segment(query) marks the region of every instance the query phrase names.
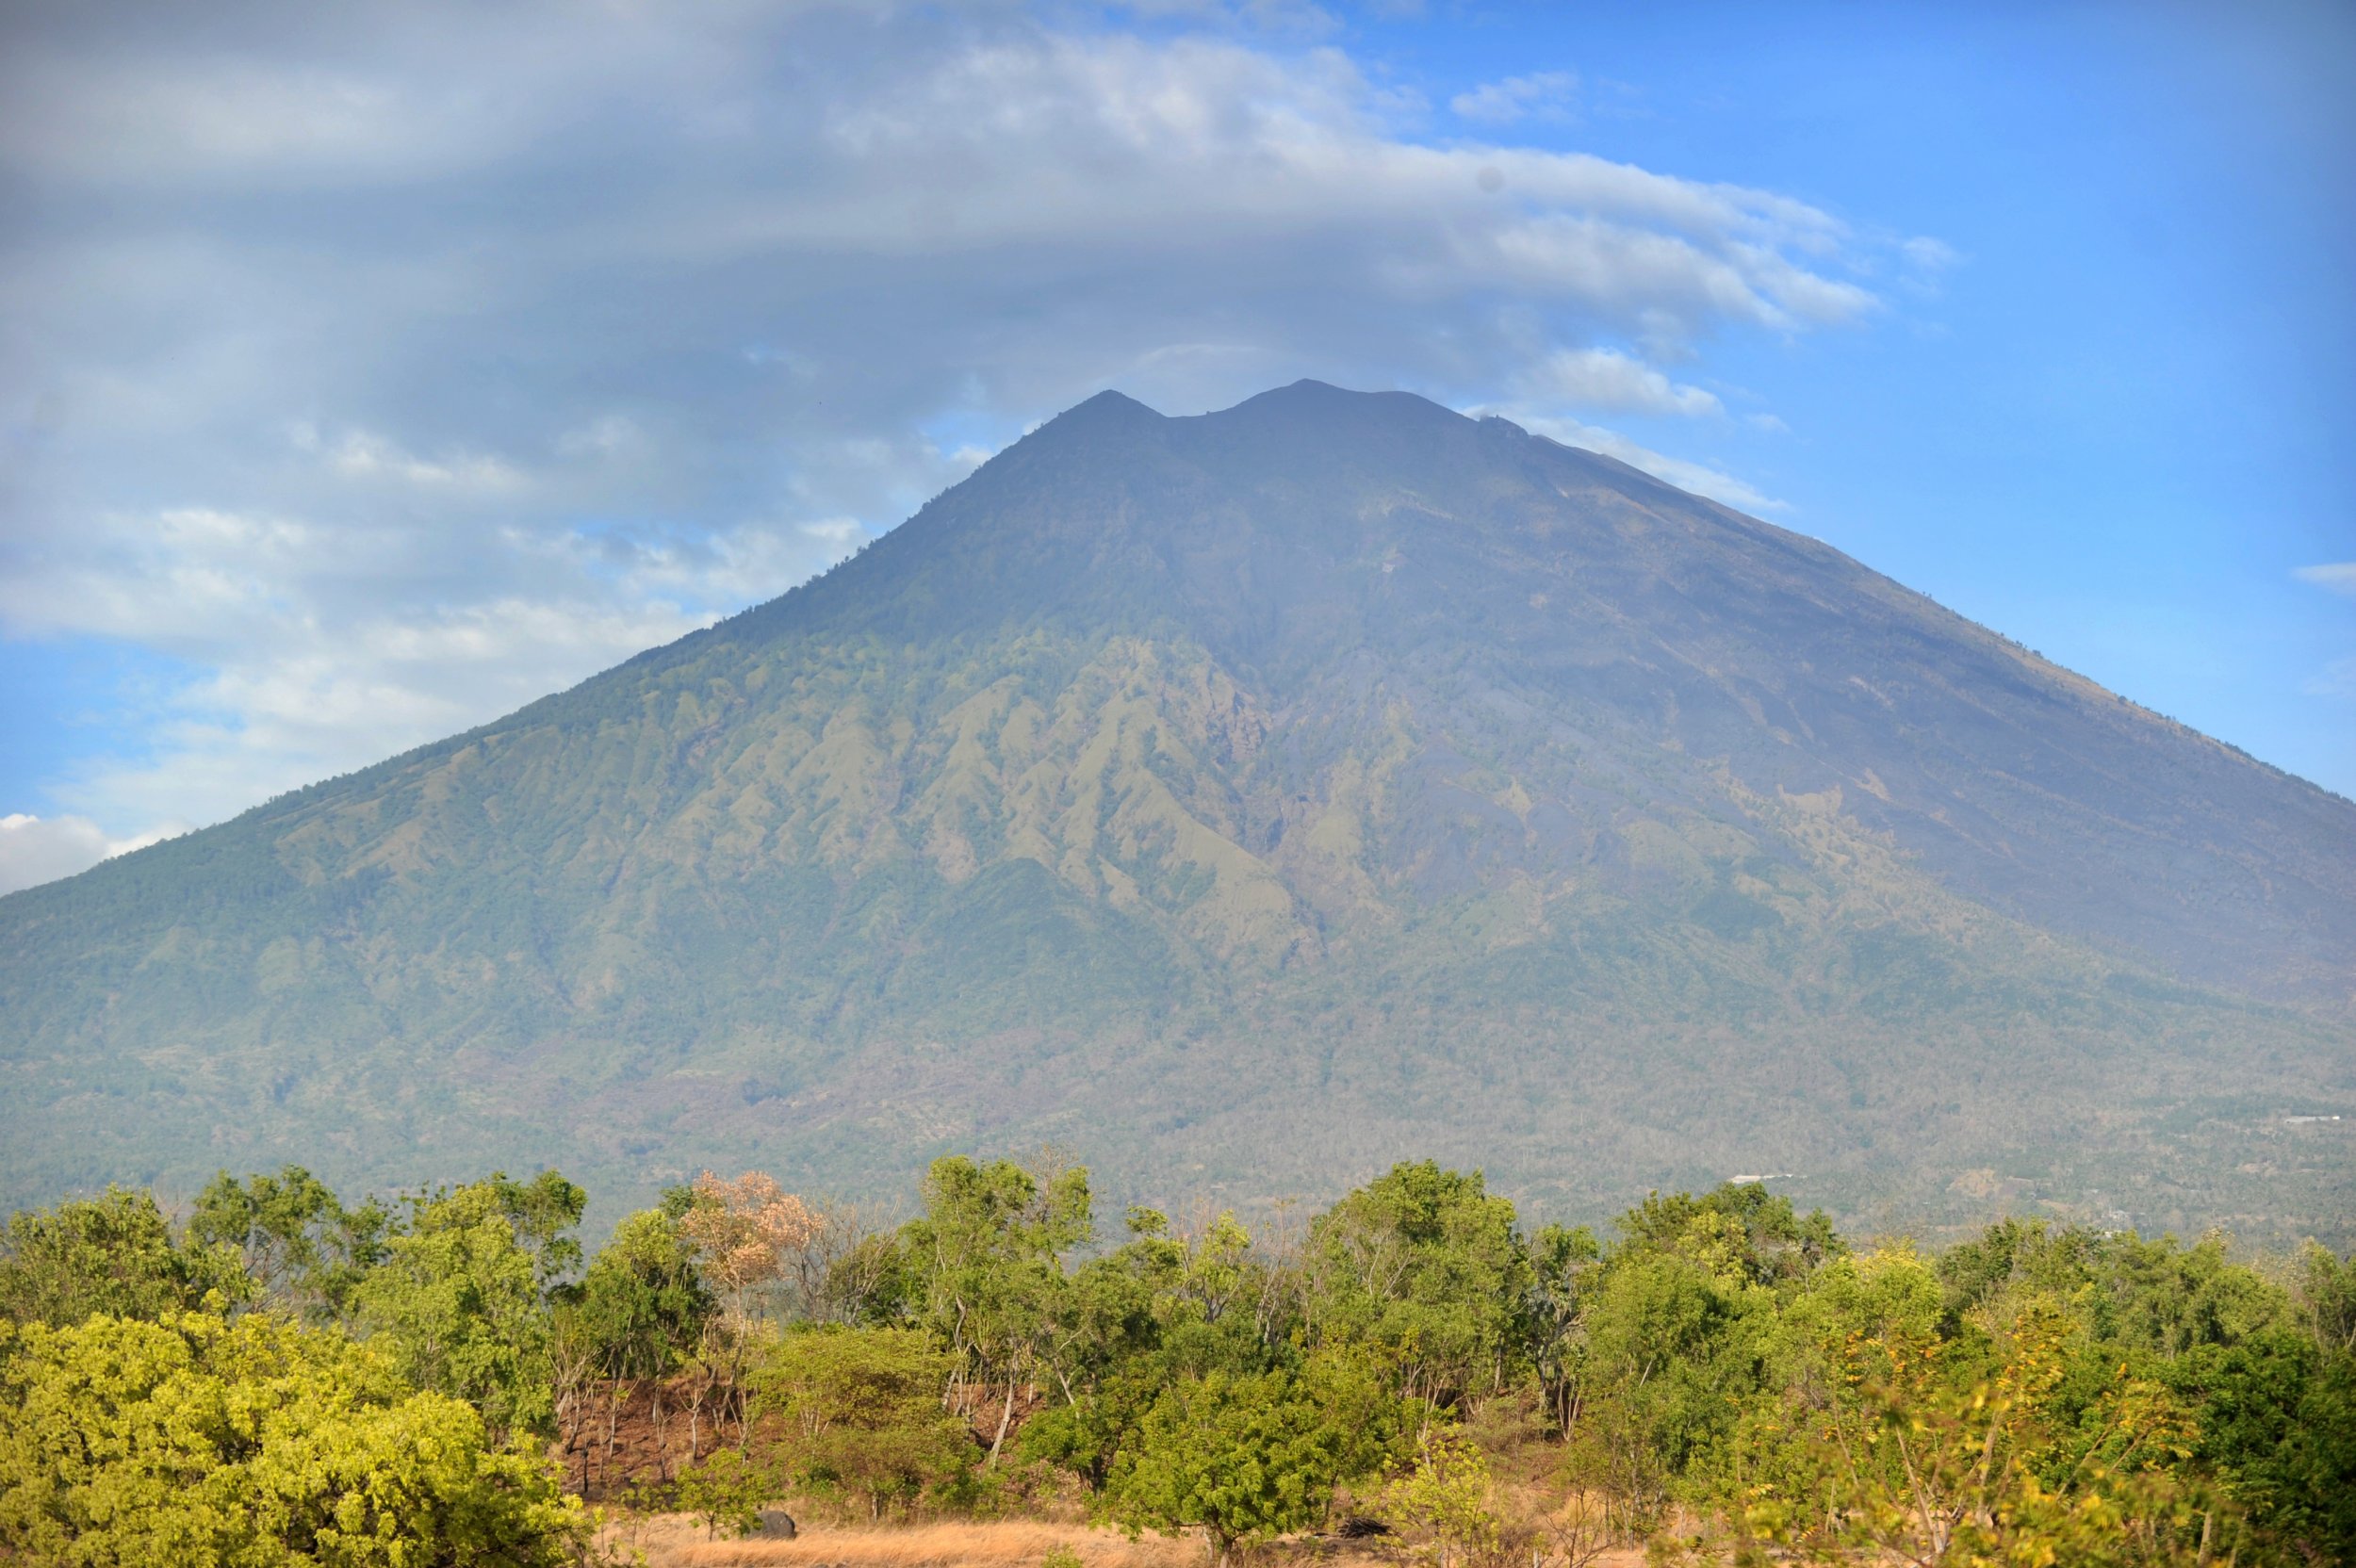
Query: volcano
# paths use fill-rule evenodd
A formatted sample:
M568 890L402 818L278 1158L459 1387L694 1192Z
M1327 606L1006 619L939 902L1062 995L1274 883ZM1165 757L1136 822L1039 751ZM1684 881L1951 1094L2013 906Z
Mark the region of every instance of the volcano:
M892 1185L943 1150L1062 1150L1117 1192L1323 1197L1399 1157L1438 1155L1552 1213L1585 1218L1659 1187L1763 1174L1849 1219L1939 1227L2004 1207L2261 1234L2331 1232L2355 1211L2356 976L2356 807L2128 701L1810 540L1495 418L1305 382L1194 418L1103 393L1039 428L824 578L489 725L0 903L1 1196L23 1202L118 1180L183 1190L214 1171L296 1163L364 1185L554 1163L618 1203L705 1166L760 1165L805 1190Z

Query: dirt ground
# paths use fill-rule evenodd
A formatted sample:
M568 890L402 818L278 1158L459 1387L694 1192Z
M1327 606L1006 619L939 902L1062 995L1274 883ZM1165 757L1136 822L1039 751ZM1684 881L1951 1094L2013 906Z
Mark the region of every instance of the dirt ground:
M702 1524L687 1514L665 1514L631 1519L610 1529L608 1540L624 1550L642 1552L649 1568L761 1568L764 1565L798 1565L802 1568L1035 1568L1058 1545L1075 1551L1087 1568L1208 1568L1204 1544L1196 1537L1148 1534L1134 1542L1120 1532L1038 1521L945 1522L900 1527L806 1527L796 1539L784 1541L709 1540ZM1318 1537L1279 1543L1254 1555L1267 1568L1400 1568L1402 1554L1370 1549L1360 1544ZM1644 1552L1633 1548L1595 1558L1588 1568L1642 1568Z

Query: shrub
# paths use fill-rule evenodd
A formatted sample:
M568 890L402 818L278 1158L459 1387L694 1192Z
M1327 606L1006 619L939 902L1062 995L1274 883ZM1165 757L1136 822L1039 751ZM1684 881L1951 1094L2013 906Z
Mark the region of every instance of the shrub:
M74 1327L0 1330L0 1395L12 1413L0 1433L0 1558L95 1565L334 1563L353 1568L461 1562L495 1568L548 1568L579 1560L589 1527L577 1501L563 1497L542 1459L489 1445L480 1414L459 1399L408 1389L377 1355L337 1334L255 1314L233 1322L196 1312L149 1322L98 1315Z

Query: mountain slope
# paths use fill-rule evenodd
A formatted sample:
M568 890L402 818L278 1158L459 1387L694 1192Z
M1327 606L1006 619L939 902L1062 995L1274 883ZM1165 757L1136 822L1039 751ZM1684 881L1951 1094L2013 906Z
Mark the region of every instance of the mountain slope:
M1792 1169L1851 1209L1878 1194L1924 1217L2050 1195L2147 1217L2307 1229L2352 1207L2345 1146L2281 1116L2356 1101L2356 808L2132 706L1814 543L1498 421L1304 383L1203 418L1170 419L1108 393L1044 426L826 579L478 730L0 905L8 1195L292 1158L374 1182L540 1157L630 1188L719 1159L759 1158L815 1184L890 1178L948 1143L1058 1141L1125 1180L1256 1193L1325 1188L1399 1152L1445 1152L1561 1207L1600 1206L1652 1184Z

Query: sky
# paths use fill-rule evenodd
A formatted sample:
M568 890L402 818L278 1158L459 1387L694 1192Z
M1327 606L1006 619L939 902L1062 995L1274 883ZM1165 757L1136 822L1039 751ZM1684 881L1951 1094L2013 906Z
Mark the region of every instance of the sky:
M1613 454L1827 543L2117 691L2333 791L2356 793L2356 8L2335 4L868 4L758 0L181 5L19 0L0 14L0 891L38 883L491 718L822 572L1045 417L1107 386L1186 415L1301 378L1413 392Z

